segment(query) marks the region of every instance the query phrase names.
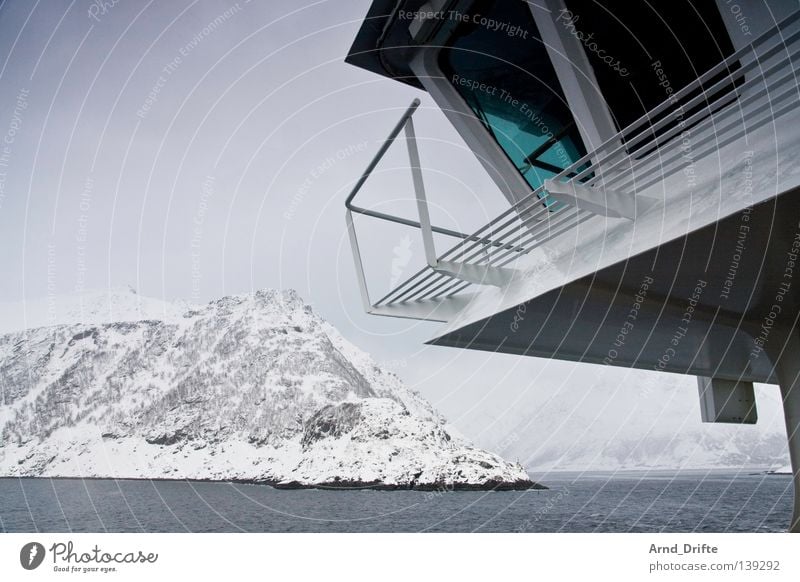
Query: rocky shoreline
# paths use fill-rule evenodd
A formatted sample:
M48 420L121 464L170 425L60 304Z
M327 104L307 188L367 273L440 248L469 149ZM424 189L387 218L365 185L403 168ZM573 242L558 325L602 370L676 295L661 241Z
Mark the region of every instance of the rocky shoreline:
M377 482L370 482L348 481L342 480L323 483L309 484L296 481L284 482L254 479L200 479L196 478L188 479L156 477L152 478L140 477L94 477L58 476L0 476L0 480L38 479L49 480L139 481L238 484L266 486L282 490L363 490L386 491L448 492L471 491L507 491L548 490L546 486L530 480L521 480L514 482L491 481L482 484L472 483L427 483L402 485Z
M302 489L348 490L355 489L364 489L386 491L408 490L429 492L434 491L441 492L464 491L521 491L535 489L549 489L545 486L530 480L521 480L514 482L492 481L481 483L428 483L403 485L391 484L386 484L379 482L337 481L314 484L306 484L295 481L291 482L273 483L261 482L274 488L287 490Z
M443 418L424 398L345 339L292 291L261 290L250 294L230 296L189 308L157 304L129 292L96 302L89 313L105 313L104 303L115 306L114 313L127 314L122 322L71 322L0 335L0 384L6 387L0 407L0 475L37 477L64 476L259 482L282 488L349 488L439 490L522 490L536 487L522 466L474 445ZM153 303L145 311L136 308Z

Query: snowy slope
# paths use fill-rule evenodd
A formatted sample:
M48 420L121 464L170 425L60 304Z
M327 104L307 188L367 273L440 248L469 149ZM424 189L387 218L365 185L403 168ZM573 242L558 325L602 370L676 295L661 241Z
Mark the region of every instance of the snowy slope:
M121 288L114 287L103 290L91 290L84 293L71 295L58 295L21 302L0 302L0 334L53 325L82 323L91 324L137 321L148 319L173 320L180 317L191 305L185 302L176 301L172 302L139 295L131 287Z
M112 291L79 301L62 300L46 314L55 325L0 335L0 475L218 479L262 481L287 486L377 486L386 487L525 488L533 485L522 467L475 447L453 430L429 404L343 338L293 292L260 291L250 295L226 297L202 306L179 306L139 297L129 290ZM51 303L26 309L25 323Z
M695 377L634 370L627 372L621 385L617 370L609 370L607 379L598 376L592 384L571 383L545 401L522 405L502 416L504 426L495 425L491 434L478 435L476 440L507 457L520 459L530 470L583 470L751 468L762 469L780 467L788 462L786 435L778 386L756 385L759 422L754 425L701 423Z

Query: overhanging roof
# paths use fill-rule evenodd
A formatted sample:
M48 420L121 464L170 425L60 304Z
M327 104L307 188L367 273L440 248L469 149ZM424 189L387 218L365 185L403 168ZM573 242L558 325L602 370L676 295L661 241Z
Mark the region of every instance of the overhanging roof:
M425 0L374 0L358 32L345 60L345 62L379 75L393 79L424 90L408 65L419 44L412 39L408 29L412 20L408 18L399 18L399 13L417 13L426 2ZM426 35L425 42L437 42L442 40L433 38L445 24L454 25L445 19L434 19L430 30ZM458 6L459 10L466 10L473 0L450 0L445 2L442 11L447 12Z
M795 129L800 121L800 109L749 134L749 144L732 143L718 151L711 163L698 165L698 183L687 192L681 172L658 187L664 207L633 222L595 219L562 236L543 253L520 260L521 279L504 289L484 289L478 298L428 343L450 346L731 379L764 382L775 382L772 359L757 343L762 335L773 345L782 345L776 328L794 323L786 318L800 310L800 258L787 255L800 237L800 139ZM628 318L646 277L652 277L634 321ZM699 281L706 282L694 306L690 302ZM777 302L783 316L772 322L769 313ZM689 306L693 308L688 326L684 320ZM787 291L780 289L784 281L792 282Z

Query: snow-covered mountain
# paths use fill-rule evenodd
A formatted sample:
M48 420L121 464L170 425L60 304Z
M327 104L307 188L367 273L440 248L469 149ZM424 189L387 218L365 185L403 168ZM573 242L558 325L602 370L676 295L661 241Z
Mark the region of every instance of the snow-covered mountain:
M506 457L520 459L529 470L538 472L553 470L588 471L663 469L773 469L788 464L787 442L780 395L777 385L756 385L756 397L759 419L756 425L701 423L695 377L635 370L599 369L599 375L592 384L571 383L541 402L527 402L502 416L490 432L474 435L477 441Z
M177 305L140 297L130 290L115 290L74 299L55 298L21 308L1 305L6 333L0 337L0 475L247 480L286 486L356 486L432 488L527 488L533 485L522 467L473 446L416 393L405 387L398 377L382 369L311 310L295 292L259 291L253 294L226 297L202 306ZM49 325L20 331L30 325Z
M148 319L172 321L181 317L193 305L184 301L166 301L161 299L139 295L132 287L112 287L107 289L89 290L79 294L63 295L54 295L21 302L0 302L0 334L42 327L80 323L97 325L108 323L139 321Z

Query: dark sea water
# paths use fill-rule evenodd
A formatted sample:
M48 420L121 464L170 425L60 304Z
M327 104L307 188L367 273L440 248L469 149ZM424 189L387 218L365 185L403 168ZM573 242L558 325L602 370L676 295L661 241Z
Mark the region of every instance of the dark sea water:
M251 532L519 532L661 532L786 531L790 514L792 490L791 477L723 473L666 475L653 473L622 476L550 474L539 478L550 490L519 492L458 492L278 490L262 485L171 481L133 481L62 479L0 479L0 530L7 532L184 532L246 531Z

